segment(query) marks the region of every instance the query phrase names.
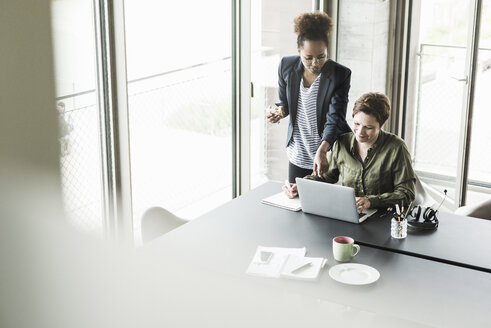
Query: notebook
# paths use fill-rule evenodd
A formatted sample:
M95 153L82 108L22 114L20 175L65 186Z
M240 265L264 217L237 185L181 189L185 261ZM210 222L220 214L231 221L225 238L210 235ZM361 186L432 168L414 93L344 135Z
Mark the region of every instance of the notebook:
M319 276L321 271L324 267L327 262L327 259L318 257L304 257L291 254L286 259L280 274L281 277L292 279L303 280L317 280Z
M301 209L301 205L300 201L298 197L292 199L288 198L284 192L283 191L268 197L261 200L262 203L282 208L293 211L300 211Z
M314 214L325 217L358 224L363 222L369 217L376 212L376 209L369 209L362 213L357 212L354 189L349 187L306 179L296 178L297 186L302 209L306 213Z

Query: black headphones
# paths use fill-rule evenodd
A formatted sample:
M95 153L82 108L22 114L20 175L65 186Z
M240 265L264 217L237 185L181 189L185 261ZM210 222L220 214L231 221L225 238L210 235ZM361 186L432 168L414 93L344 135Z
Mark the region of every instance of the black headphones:
M437 213L439 209L443 203L447 195L447 191L445 188L444 192L445 196L440 204L436 210L430 207L426 207L423 212L423 206L415 206L412 210L410 215L415 219L408 220L407 223L409 229L413 231L429 231L438 229L439 222L437 217ZM423 220L421 222L420 220L422 210L422 216Z
M408 219L407 224L410 229L414 231L422 231L437 230L439 222L436 215L438 210L435 210L430 207L425 207L424 212L422 206L415 206L412 210L410 215L415 219ZM424 220L420 220L421 215ZM422 210L424 213L421 214Z

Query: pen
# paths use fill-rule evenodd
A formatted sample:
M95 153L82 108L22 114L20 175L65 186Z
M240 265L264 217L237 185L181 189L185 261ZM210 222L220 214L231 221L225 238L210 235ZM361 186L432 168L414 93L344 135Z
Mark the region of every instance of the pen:
M313 263L311 262L307 262L309 263L306 263L295 269L291 271L291 273L296 274L302 271L308 267L312 266Z

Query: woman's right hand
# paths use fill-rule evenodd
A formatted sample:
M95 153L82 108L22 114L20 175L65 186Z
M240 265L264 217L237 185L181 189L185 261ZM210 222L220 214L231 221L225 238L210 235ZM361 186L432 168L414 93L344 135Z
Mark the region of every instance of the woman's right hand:
M288 198L294 198L298 196L297 184L290 183L287 181L285 181L285 184L282 188Z
M284 118L283 106L279 106L279 107L275 105L272 105L268 107L268 113L266 117L270 123L275 123L279 122L280 119Z

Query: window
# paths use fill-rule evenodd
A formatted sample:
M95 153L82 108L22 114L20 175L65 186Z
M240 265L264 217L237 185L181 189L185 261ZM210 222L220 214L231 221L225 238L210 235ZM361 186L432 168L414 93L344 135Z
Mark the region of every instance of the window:
M103 207L102 196L99 109L97 104L95 51L93 7L91 1L75 0L68 0L60 1L52 0L52 27L54 48L57 108L52 108L59 111L60 133L60 158L63 196L65 209L68 218L76 227L97 235L103 235Z
M231 54L232 29L231 2L225 0L176 2L145 0L126 0L125 4L124 31L116 29L115 34L126 34L126 53L114 53L126 60L127 95L128 107L129 124L133 219L135 239L139 241L141 216L150 206L161 206L189 220L232 198L232 107L232 65ZM95 9L102 10L101 3L76 0L52 0L52 9L58 109L60 113L60 146L63 188L66 211L75 225L100 235L108 228L106 216L115 198L106 198L108 181L116 176L106 170L115 170L106 159L112 156L103 144L111 145L106 136L111 133L111 125L99 105L97 73L105 70L96 64L100 52L96 54L96 34L107 29L93 24L105 24L94 19ZM115 90L106 90L107 95Z
M222 0L177 2L146 0L125 0L126 53L127 59L129 118L134 231L136 241L140 233L140 220L146 209L155 206L163 207L181 217L191 219L231 199L232 195L232 107L231 42L232 38L231 21L231 2Z
M470 139L470 150L468 174L466 203L471 204L480 202L490 198L491 188L491 153L488 148L491 143L491 129L489 129L488 124L491 120L491 114L489 110L489 105L491 102L491 93L489 92L491 85L491 0L482 1L482 7L480 21L479 46L477 56L477 62L475 82L475 92L472 116L472 127Z
M435 193L442 194L443 188L449 191L449 207L455 208L466 203L470 204L489 197L491 190L491 171L487 162L490 158L486 149L491 139L491 135L485 125L490 117L487 107L490 74L486 64L491 60L490 39L489 1L482 2L483 6L477 7L480 2L471 0L463 1L430 0L414 2L413 12L410 66L414 77L410 82L406 139L411 145L414 167L421 179L432 187ZM474 39L480 29L480 39Z

